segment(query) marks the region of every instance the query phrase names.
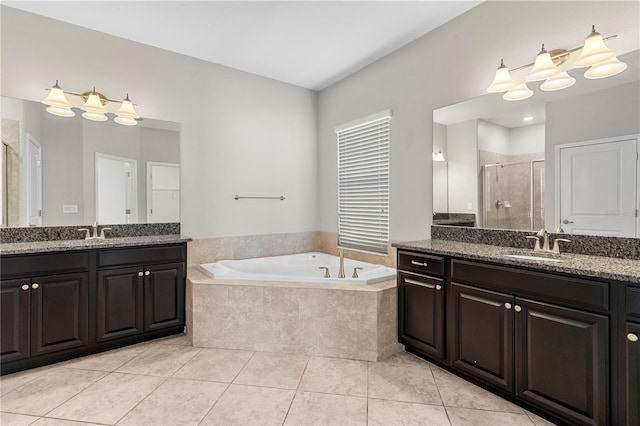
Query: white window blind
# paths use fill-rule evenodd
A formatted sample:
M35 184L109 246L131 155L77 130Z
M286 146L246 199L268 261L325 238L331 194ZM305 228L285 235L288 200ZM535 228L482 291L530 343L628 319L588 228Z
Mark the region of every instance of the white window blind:
M338 246L341 247L386 254L388 250L389 238L389 142L390 116L389 112L385 115L376 117L346 128L337 129L338 149Z

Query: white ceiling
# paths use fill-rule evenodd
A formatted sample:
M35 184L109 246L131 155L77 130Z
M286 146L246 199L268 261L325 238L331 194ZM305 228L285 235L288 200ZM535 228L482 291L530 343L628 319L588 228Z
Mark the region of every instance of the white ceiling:
M414 40L479 4L482 1L145 1L2 1L5 5L131 40L314 90L321 90Z

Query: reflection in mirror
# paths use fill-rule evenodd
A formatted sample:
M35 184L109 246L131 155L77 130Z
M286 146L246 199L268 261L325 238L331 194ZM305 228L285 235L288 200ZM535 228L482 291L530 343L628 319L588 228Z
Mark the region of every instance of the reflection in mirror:
M135 126L121 126L112 121L96 122L82 119L81 115L65 118L49 114L45 111L46 105L37 102L1 97L3 151L2 187L3 215L3 226L13 227L28 226L69 226L90 224L96 220L103 224L179 222L179 124L145 118ZM116 163L116 159L125 159L126 165ZM170 167L169 174L157 165Z
M640 129L640 51L633 51L619 58L629 65L626 71L613 77L596 80L586 80L578 69L573 76L579 81L570 88L554 92L544 92L533 86L535 95L527 100L512 102L503 100L500 94L491 94L433 111L433 153L441 151L445 161L433 161L433 188L434 224L439 224L522 230L536 230L545 227L552 231L561 226L566 215L560 211L563 198L560 187L560 173L556 153L562 147L588 141L603 140L617 136L632 135L631 139L636 139ZM608 215L634 215L634 230L615 234L621 236L638 236L639 225L633 208L616 209L606 206ZM600 233L596 230L581 230L576 227L569 232L611 235L610 231ZM637 206L639 183L631 195L637 200L632 204ZM598 189L603 193L619 191L611 187ZM582 193L594 195L594 191L581 189ZM596 167L599 171L605 166L601 161ZM573 204L592 206L598 202Z

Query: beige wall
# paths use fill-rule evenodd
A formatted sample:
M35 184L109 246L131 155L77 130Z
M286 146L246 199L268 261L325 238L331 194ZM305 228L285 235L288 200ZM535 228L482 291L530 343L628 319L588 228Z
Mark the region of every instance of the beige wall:
M608 43L619 55L636 49L640 43L638 21L640 2L596 2L487 1L412 43L321 92L319 100L319 205L321 230L332 231L336 228L335 145L334 126L385 108L392 108L394 114L391 125L391 214L390 235L393 240L407 240L427 238L432 220L432 110L483 95L502 57L511 68L531 63L543 42L548 46L573 48L582 45L593 23L605 34L615 33L619 36Z
M181 220L183 233L195 238L310 231L316 230L317 169L316 152L316 92L60 22L2 6L1 45L2 64L1 87L3 96L40 101L45 93L42 88L50 87L57 78L64 89L80 92L94 88L112 98L122 97L128 92L143 117L180 122L180 157L182 164ZM285 195L286 201L234 201L233 194L248 195Z

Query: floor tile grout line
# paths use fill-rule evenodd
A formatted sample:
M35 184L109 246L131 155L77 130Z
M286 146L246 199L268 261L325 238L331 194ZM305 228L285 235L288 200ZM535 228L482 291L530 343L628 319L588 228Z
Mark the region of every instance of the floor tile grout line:
M104 374L103 375L103 376L96 380L96 381L85 387L73 395L68 398L64 401L42 415L40 416L45 416L47 415L56 409L60 407L81 393L85 391L96 384L97 383L105 379L110 373L106 372L99 372Z
M294 401L297 397L300 386L301 383L305 373L306 373L308 365L311 359L311 356L308 356L302 373L300 377L292 398L289 404L289 406L286 413L283 419L282 424L284 426L285 423L288 417Z
M250 361L254 357L257 352L258 351L253 351L252 355L247 359L243 365L234 376L232 380L229 382L230 384L234 383L237 378L246 367L247 365Z
M136 404L113 423L113 425L116 425L130 413L134 410L144 401L159 388L171 378L172 377L166 377L165 380L160 383L154 388L143 398Z
M227 383L225 388L224 390L212 405L207 411L203 417L202 417L198 423L198 425L202 424L202 423L206 417L207 418L211 412L218 403L223 397L229 389L231 385L231 383Z

